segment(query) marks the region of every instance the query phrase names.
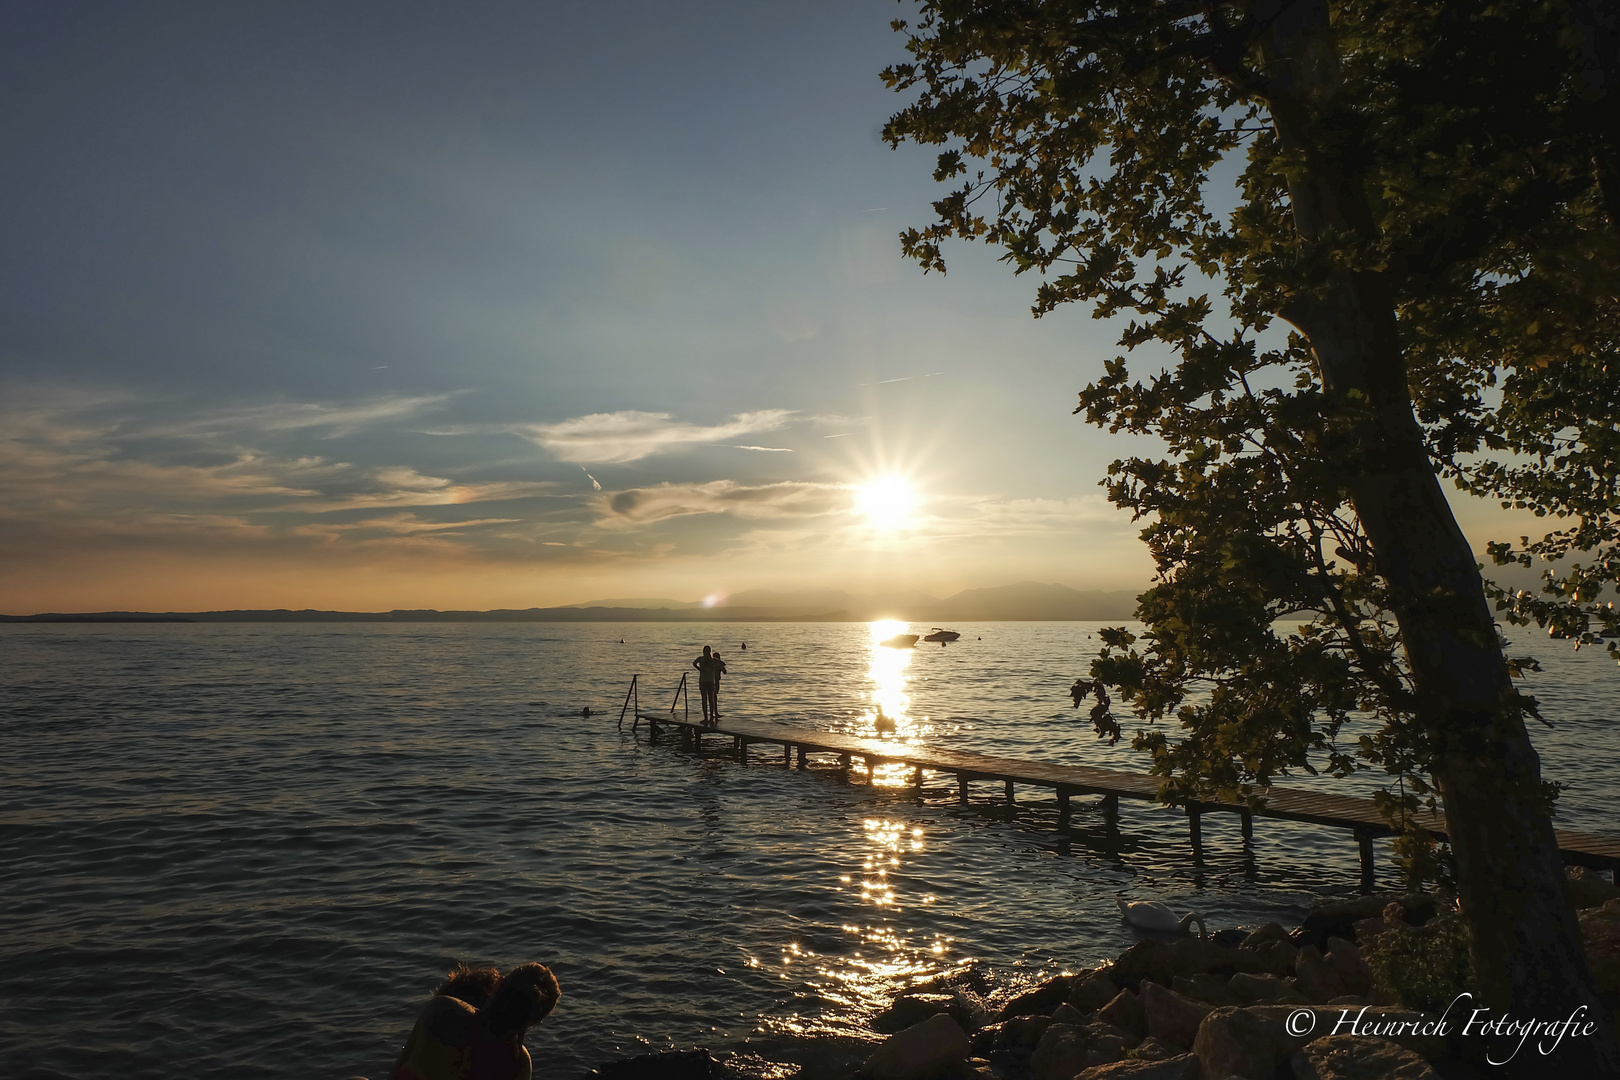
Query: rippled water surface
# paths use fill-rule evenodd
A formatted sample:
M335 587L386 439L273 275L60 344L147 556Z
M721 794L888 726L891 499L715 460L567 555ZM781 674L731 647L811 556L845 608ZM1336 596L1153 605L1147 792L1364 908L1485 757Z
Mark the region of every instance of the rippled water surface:
M703 1045L822 1070L859 1056L865 1021L900 983L918 974L978 958L1009 982L1112 955L1132 941L1112 902L1119 893L1204 912L1213 926L1297 918L1313 897L1355 889L1359 865L1348 833L1262 820L1247 854L1233 819L1205 817L1203 863L1193 864L1182 816L1127 802L1116 847L1092 814L1060 834L1050 793L1022 790L1014 808L988 783L962 808L942 777L922 793L843 777L830 762L801 773L761 746L748 764L617 730L615 720L630 675L641 673L643 709L662 708L700 644L714 642L732 668L721 698L726 716L870 733L880 710L902 737L1035 759L1141 769L1126 747L1097 744L1065 696L1093 647L1094 623L964 625L960 643L897 654L874 643L896 627L826 624L703 627L675 624L241 624L0 626L0 1076L384 1077L422 1000L452 960L550 963L565 988L557 1013L528 1038L539 1076L576 1077L594 1063L658 1047ZM1620 675L1606 657L1548 642L1531 688L1558 727L1534 732L1547 776L1570 784L1559 810L1563 826L1612 833L1612 770L1620 741L1610 710Z

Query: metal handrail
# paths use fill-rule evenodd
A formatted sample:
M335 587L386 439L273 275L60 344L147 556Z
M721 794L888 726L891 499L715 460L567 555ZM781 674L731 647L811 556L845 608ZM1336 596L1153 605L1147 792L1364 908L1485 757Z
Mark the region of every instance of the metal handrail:
M618 728L622 731L622 723L625 713L629 710L633 696L635 703L635 719L632 730L636 730L639 723L639 702L638 683L639 675L633 675L618 721Z
M688 673L683 672L680 682L675 693L676 694L668 711L673 715L677 702L684 705L684 717L688 722L690 717L689 706L689 696L687 692Z

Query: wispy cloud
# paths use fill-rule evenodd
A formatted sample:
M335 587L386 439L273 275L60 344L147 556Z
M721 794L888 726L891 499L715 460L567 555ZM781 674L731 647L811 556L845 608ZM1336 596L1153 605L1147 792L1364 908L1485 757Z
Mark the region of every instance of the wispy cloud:
M701 444L728 443L737 438L781 428L792 414L791 410L773 409L736 414L728 422L707 426L676 420L670 413L630 410L586 415L551 424L532 424L512 429L542 446L559 459L578 464L619 464Z
M847 511L851 507L848 485L812 482L789 482L749 485L730 480L720 480L701 484L666 484L617 492L602 500L609 516L599 524L611 526L616 523L644 525L676 517L705 514L725 514L754 519L817 517Z
M791 453L796 452L790 448L733 444L732 448L758 452L781 453Z
M416 416L441 407L455 395L439 394L419 396L383 396L350 403L280 402L216 410L186 421L155 425L152 433L179 434L222 431L233 432L287 432L307 430L321 430L330 435L347 434L393 420Z

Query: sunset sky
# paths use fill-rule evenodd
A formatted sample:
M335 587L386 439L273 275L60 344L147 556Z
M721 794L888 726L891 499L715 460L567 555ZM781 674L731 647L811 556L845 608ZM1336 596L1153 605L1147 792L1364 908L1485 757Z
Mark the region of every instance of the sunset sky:
M902 52L889 2L330 4L81 4L12 3L0 19L0 276L0 612L307 606L352 609L529 607L617 596L703 597L756 588L953 591L1029 579L1108 589L1145 585L1151 566L1128 517L1107 506L1097 485L1111 459L1141 448L1071 417L1076 391L1099 373L1117 334L1077 309L1033 320L1034 279L1016 278L985 249L954 249L946 278L901 261L895 233L930 220L932 154L884 146L878 128L900 102L877 78ZM1477 505L1458 508L1475 543L1523 530Z

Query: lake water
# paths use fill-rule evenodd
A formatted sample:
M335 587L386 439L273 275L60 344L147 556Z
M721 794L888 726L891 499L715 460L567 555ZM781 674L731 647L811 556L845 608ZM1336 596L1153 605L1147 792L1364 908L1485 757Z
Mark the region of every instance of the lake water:
M942 777L930 792L847 781L830 765L799 773L761 747L748 765L615 728L629 676L640 673L643 709L662 708L698 647L713 642L731 666L720 703L726 716L869 733L876 704L900 720L901 737L1034 759L1142 769L1127 747L1098 744L1066 692L1087 666L1097 623L965 624L959 644L899 653L875 645L890 630L859 624L356 624L0 625L0 1076L385 1077L422 1001L451 961L549 963L564 986L562 1005L528 1040L538 1076L571 1078L612 1057L697 1044L825 1074L862 1056L866 1019L911 977L977 959L1011 984L1111 956L1134 940L1112 903L1117 894L1204 912L1212 928L1275 918L1291 926L1314 898L1355 891L1360 863L1349 833L1257 819L1251 857L1232 817L1205 817L1203 864L1193 865L1182 815L1125 802L1117 850L1091 814L1061 835L1051 793L1024 790L1012 809L988 783L964 809ZM1614 834L1612 769L1620 737L1611 713L1620 673L1602 652L1540 642L1545 671L1528 684L1557 728L1533 732L1548 777L1573 785L1560 802L1563 826Z

